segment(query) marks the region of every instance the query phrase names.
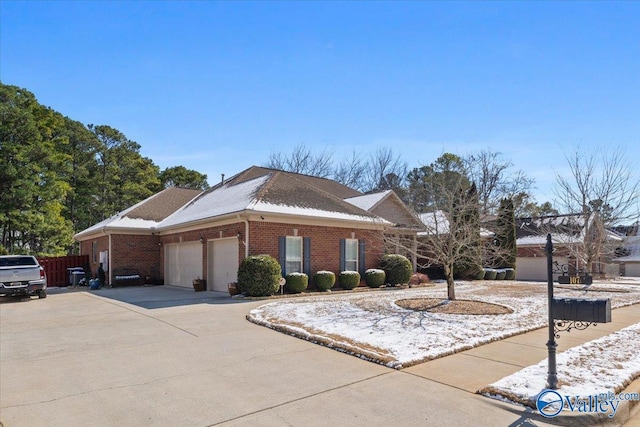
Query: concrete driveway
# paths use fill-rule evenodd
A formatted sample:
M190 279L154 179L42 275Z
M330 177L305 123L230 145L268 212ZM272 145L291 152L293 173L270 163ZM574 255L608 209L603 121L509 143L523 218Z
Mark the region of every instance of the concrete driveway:
M192 426L233 425L262 426L389 426L397 425L522 426L545 425L542 418L520 407L485 398L463 389L430 379L410 371L397 371L255 325L244 319L248 311L265 301L232 301L227 295L167 287L136 287L95 291L54 289L45 300L0 298L0 420L4 427L26 426Z

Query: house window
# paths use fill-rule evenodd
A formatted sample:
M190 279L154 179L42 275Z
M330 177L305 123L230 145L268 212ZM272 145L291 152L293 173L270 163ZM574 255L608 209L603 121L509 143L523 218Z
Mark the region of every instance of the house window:
M345 239L345 270L350 271L358 271L358 239Z
M302 272L302 261L303 259L302 255L303 251L302 241L302 237L286 236L286 273Z

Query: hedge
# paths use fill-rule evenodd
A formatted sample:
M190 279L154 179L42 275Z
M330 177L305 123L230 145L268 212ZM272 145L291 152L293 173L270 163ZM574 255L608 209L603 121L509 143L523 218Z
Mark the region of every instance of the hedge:
M335 274L330 271L318 271L314 276L314 284L315 288L319 291L327 291L331 289L335 285L336 279Z
M300 293L307 289L308 285L308 276L304 273L291 273L286 275L285 280L286 278L285 289L288 293Z
M342 271L339 276L339 283L340 287L347 290L351 290L358 286L359 286L361 277L359 273L355 271Z
M386 275L384 270L378 269L369 269L365 271L364 278L366 285L371 288L378 288L385 284Z
M242 292L248 296L268 296L276 293L279 289L279 282L281 275L281 267L277 260L270 256L266 255L248 256L242 261L238 270L238 283Z
M387 254L382 257L381 268L386 273L386 283L392 285L405 284L409 282L413 269L411 262L404 256L396 254Z

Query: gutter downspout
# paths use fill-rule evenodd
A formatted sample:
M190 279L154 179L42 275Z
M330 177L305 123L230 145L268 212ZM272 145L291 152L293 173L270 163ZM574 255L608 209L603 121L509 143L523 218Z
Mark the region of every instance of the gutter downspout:
M247 219L246 218L242 219L240 214L238 214L237 217L240 220L245 224L245 239L242 243L244 244L245 248L245 258L249 256L249 224Z
M108 258L109 278L109 287L112 287L113 280L112 279L112 235L108 233Z

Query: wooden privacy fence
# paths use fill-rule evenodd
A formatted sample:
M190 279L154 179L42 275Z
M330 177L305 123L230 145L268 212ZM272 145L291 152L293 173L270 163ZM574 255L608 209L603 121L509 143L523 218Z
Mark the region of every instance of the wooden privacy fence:
M73 268L80 267L85 268L85 273L89 266L89 255L71 255L73 256L50 257L38 258L39 263L44 267L47 277L48 286L66 286L70 284L69 277L69 268Z

